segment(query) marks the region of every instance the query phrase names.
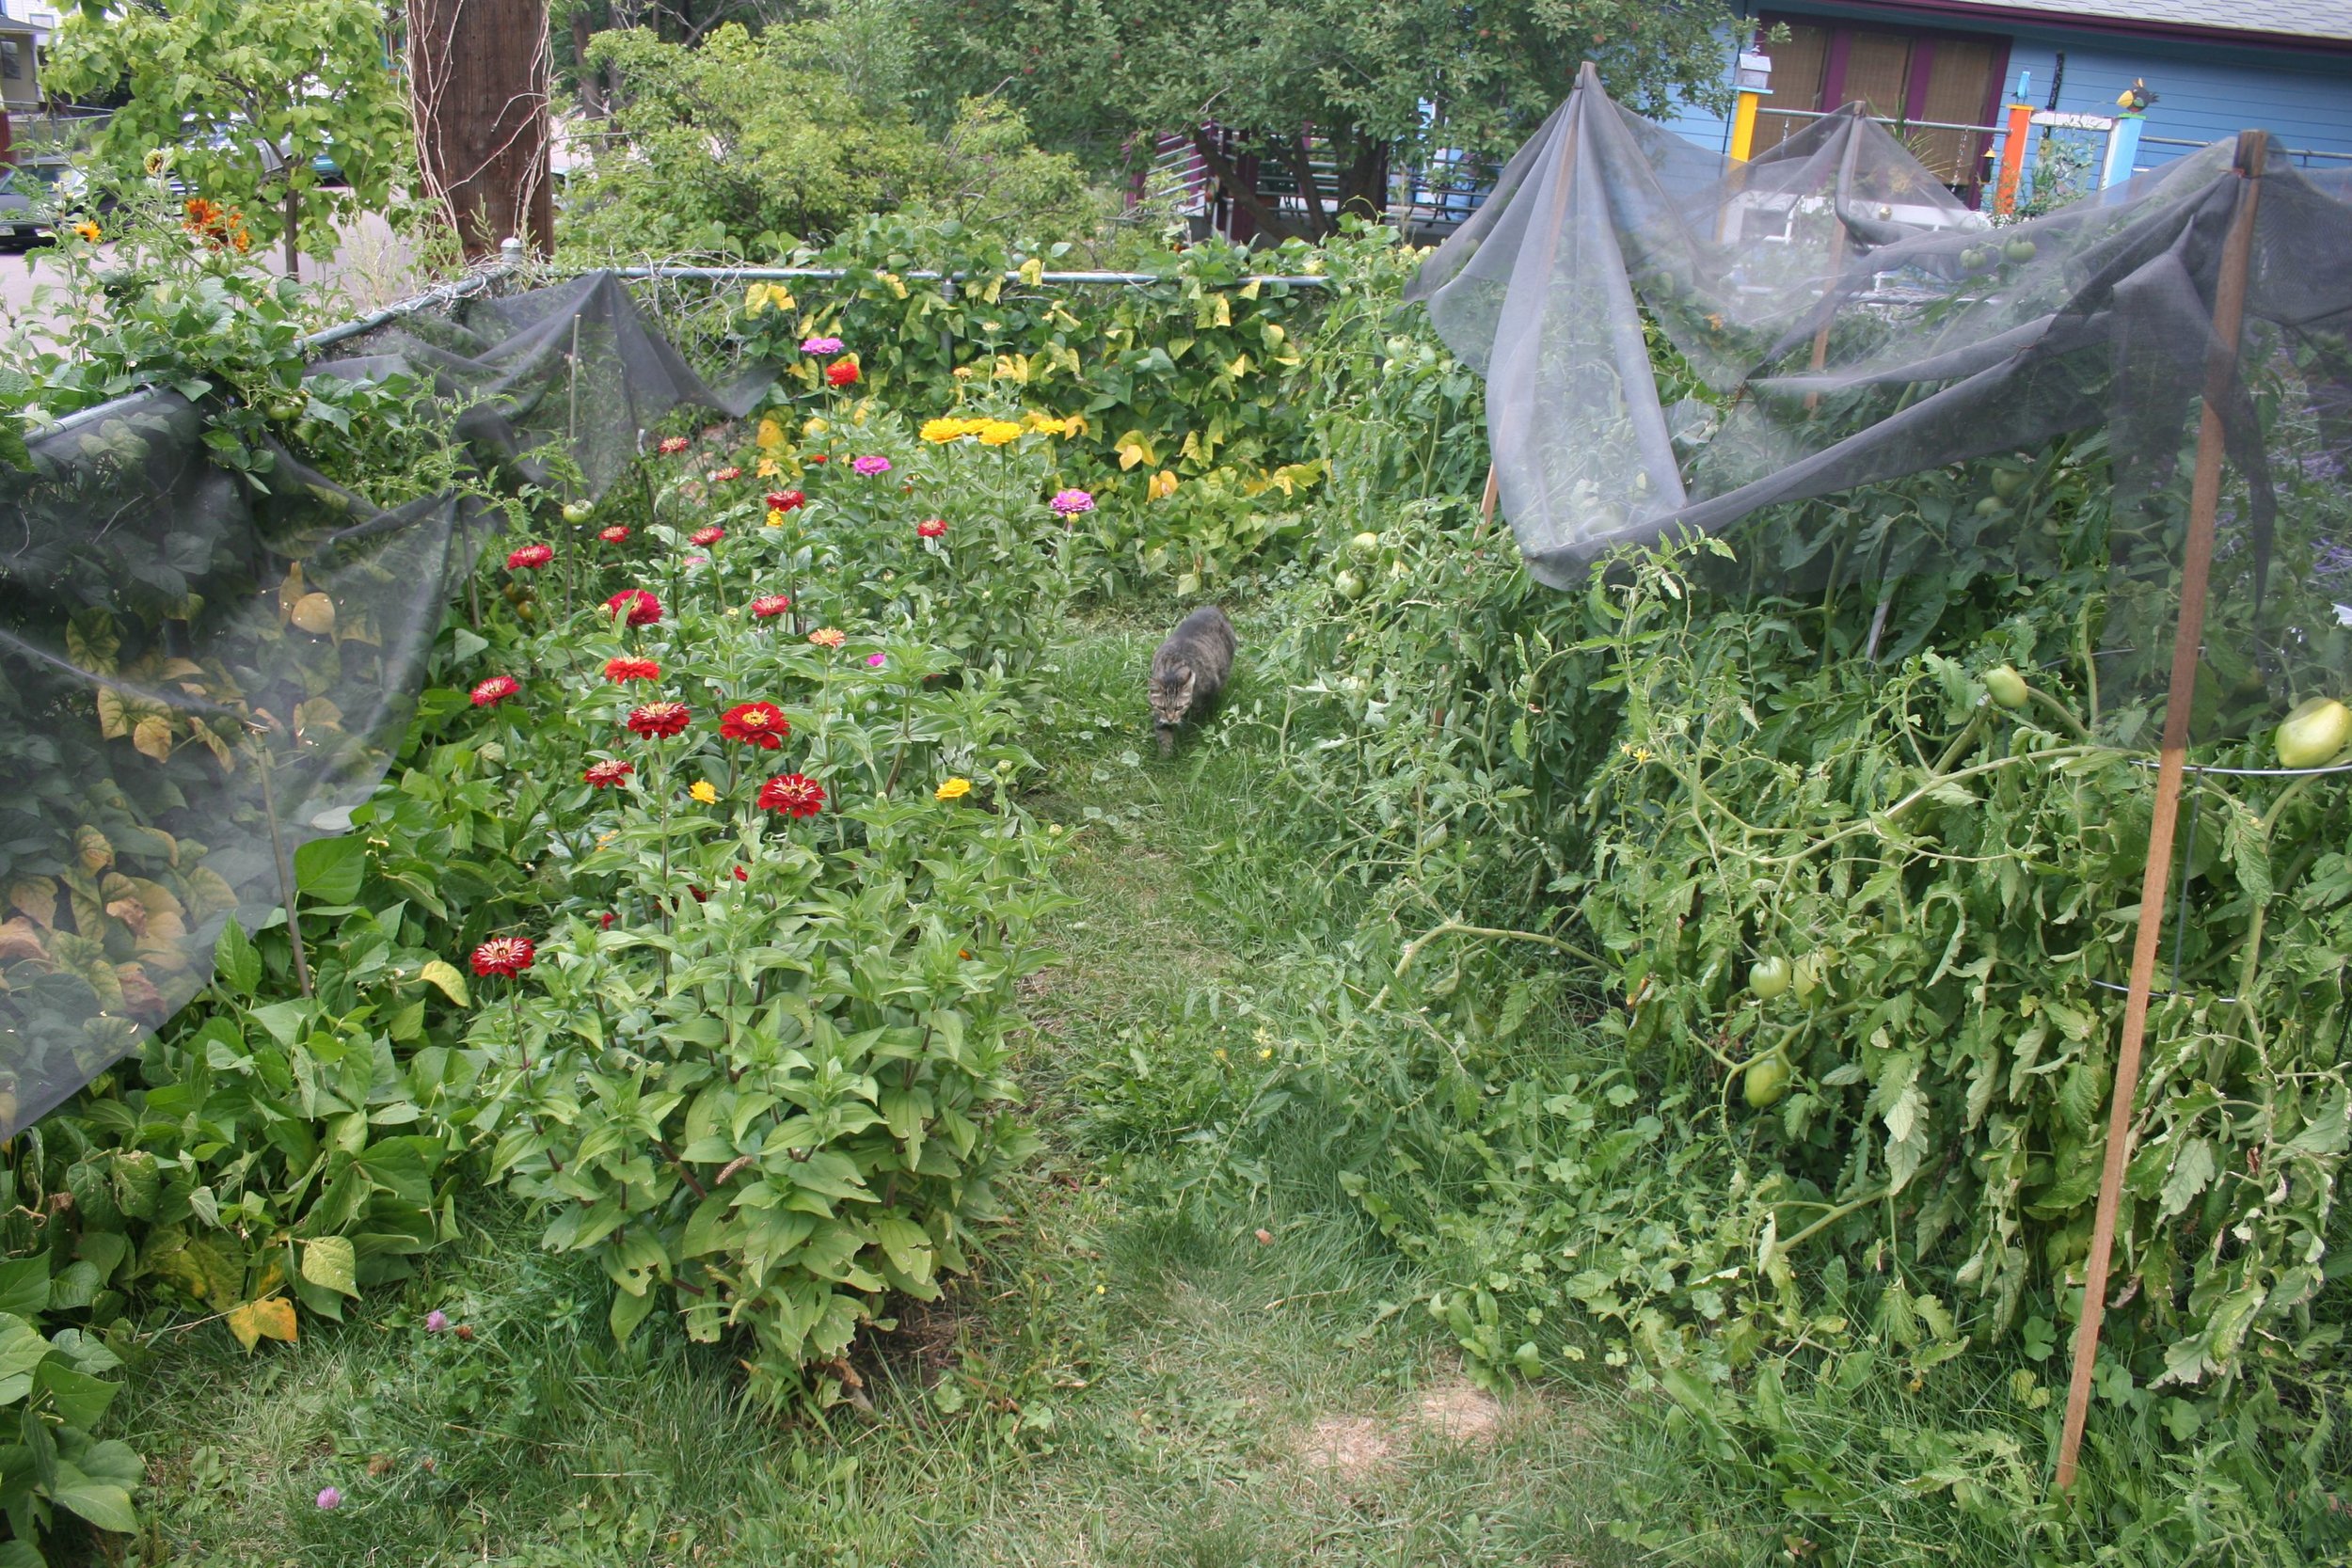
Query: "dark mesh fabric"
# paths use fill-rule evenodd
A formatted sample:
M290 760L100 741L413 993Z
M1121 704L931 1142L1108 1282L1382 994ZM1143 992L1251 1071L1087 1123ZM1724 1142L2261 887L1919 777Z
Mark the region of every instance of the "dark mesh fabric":
M2347 689L2352 558L2344 463L2352 395L2344 349L2352 298L2352 176L2299 172L2274 151L2251 181L2235 169L2235 144L2219 144L2035 220L1991 230L1854 106L1745 166L1731 166L1630 117L1608 101L1589 70L1569 100L1514 160L1486 209L1427 261L1415 291L1455 352L1485 370L1501 502L1535 578L1566 588L1609 546L1649 542L1680 526L1738 535L1750 582L1775 592L1917 574L2044 573L2083 558L2084 546L2043 503L2036 455L2064 436L2101 456L2115 491L2110 536L2090 546L2113 563L2105 630L2108 695L2125 704L2161 694L2168 668L2197 430L2209 385L2227 436L2230 475L2219 520L2199 728L2208 735L2278 712L2280 697ZM2022 477L1957 503L1802 520L1782 503L1839 497L1866 484L1983 459ZM2213 307L2233 217L2254 199L2253 257L2242 347L2217 343ZM1687 360L1694 397L1664 403L1646 341L1656 335Z
M130 398L33 442L31 471L0 473L0 1137L11 1134L128 1052L210 980L215 940L232 912L250 930L266 925L283 899L271 810L284 853L349 826L349 813L379 784L413 718L428 653L481 544L480 519L450 496L382 510L278 451L265 493L211 458L204 410L170 392ZM421 317L378 334L373 354L317 366L320 373L375 374L405 364L459 401L458 435L484 462L538 467L549 441L564 445L595 489L611 483L637 450L642 430L682 403L735 412L737 404L707 389L644 322L615 279L604 276ZM577 436L572 417L574 341L579 352Z

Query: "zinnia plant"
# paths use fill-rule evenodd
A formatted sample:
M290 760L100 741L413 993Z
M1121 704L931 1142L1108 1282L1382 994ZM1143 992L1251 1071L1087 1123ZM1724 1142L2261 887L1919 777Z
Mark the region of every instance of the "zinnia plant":
M608 544L618 544L626 542L629 536L630 530L625 525L611 525L600 530L598 535L599 540Z
M782 615L790 609L792 601L788 595L779 594L758 596L750 603L750 613L756 619L770 619Z
M769 779L762 786L756 799L760 809L795 817L805 817L817 814L823 806L826 798L824 789L815 781L800 773L789 773Z
M614 759L594 762L583 772L583 781L597 789L618 786L634 771L632 764L625 760Z
M659 679L661 673L660 664L652 658L634 657L617 657L607 661L604 670L606 680L615 684L623 684L632 681L651 681Z
M839 649L847 641L846 633L836 628L824 627L812 631L808 636L808 641L812 644L831 649Z
M739 741L765 750L777 750L791 731L787 720L776 705L755 702L739 705L727 710L722 717L720 730L723 738Z
M766 505L771 512L790 512L803 507L806 502L806 496L798 489L769 492L765 498Z
M654 624L660 621L662 611L660 600L653 593L643 589L628 589L613 594L604 603L605 614L617 620L625 616L627 625L633 627Z
M477 946L471 956L471 966L477 976L498 976L514 977L532 966L535 958L535 945L532 940L525 938L493 938Z
M870 454L856 457L851 464L852 471L863 477L874 477L891 470L893 466L887 457Z
M509 570L534 570L548 565L553 559L553 551L550 546L541 543L524 546L509 553L506 563Z
M670 436L662 439L658 443L657 451L661 455L668 456L685 452L691 444L687 437L681 436Z
M935 800L949 801L961 799L970 794L973 787L972 781L966 777L956 776L944 781L934 791Z
M919 523L916 530L919 536L925 539L935 539L943 536L947 530L947 524L944 519L935 517Z
M513 696L520 689L518 682L512 676L501 674L485 679L473 687L470 693L472 705L479 707L493 706Z
M691 720L691 711L684 703L666 701L645 705L632 710L627 718L626 728L642 737L649 739L674 736L683 732Z
M1084 489L1067 488L1054 495L1049 504L1053 512L1066 518L1094 510L1096 503L1092 495Z
M716 525L710 525L697 531L690 536L690 544L699 546L709 546L723 540L725 536L723 528Z
M713 471L709 477L713 483L729 483L740 478L743 470L738 466L728 465Z
M819 356L828 356L841 353L845 345L840 339L833 337L810 337L803 341L800 348L803 354Z
M846 388L858 382L860 375L857 362L850 357L835 361L826 369L825 377L828 383L835 388Z

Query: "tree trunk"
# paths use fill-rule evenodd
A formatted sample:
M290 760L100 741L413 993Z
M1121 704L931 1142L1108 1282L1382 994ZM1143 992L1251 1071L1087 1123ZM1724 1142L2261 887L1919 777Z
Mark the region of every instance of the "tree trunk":
M589 62L588 55L592 34L587 11L584 7L574 10L571 23L572 53L581 103L586 113L593 118L604 119L606 109L601 89L599 70Z
M1206 167L1236 203L1251 214L1265 233L1277 241L1303 236L1277 210L1263 202L1254 188L1254 181L1245 181L1216 143L1215 135L1204 128L1195 127L1190 135L1194 147Z
M299 193L291 186L291 180L284 202L283 255L287 277L299 278Z
M1355 215L1374 223L1384 220L1388 208L1389 144L1368 135L1359 142L1354 156L1340 164L1340 190L1337 217Z
M414 0L410 12L412 112L424 185L451 221L469 262L495 256L504 238L518 237L534 254L547 255L552 245L549 104L549 41L544 0Z

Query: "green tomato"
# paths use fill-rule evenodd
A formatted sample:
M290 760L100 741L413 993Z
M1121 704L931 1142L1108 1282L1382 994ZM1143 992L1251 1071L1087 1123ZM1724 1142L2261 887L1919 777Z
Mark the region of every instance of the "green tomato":
M1742 1096L1751 1109L1763 1110L1776 1103L1788 1094L1789 1086L1790 1069L1786 1060L1776 1053L1751 1065L1742 1075Z
M1970 247L1964 249L1960 253L1959 260L1961 265L1965 271L1974 272L1979 270L1986 264L1987 258L1986 252L1979 248Z
M1363 531L1354 535L1350 542L1349 548L1352 558L1359 563L1368 564L1377 560L1382 550L1382 542L1376 532Z
M585 500L575 500L565 503L563 509L563 515L565 521L575 524L585 522L593 514L593 506Z
M2290 768L2316 768L2332 760L2352 738L2352 711L2333 698L2316 697L2305 702L2293 710L2276 733L2275 743L2279 765Z
M1775 955L1758 960L1751 969L1749 974L1749 989L1759 999L1770 1001L1788 991L1791 982L1790 967L1787 959Z
M1352 570L1342 570L1333 578L1334 591L1343 599L1354 600L1361 596L1365 586L1363 580L1359 574Z
M1986 673L1983 681L1987 693L1995 704L2006 710L2015 711L2024 707L2028 700L2028 687L2024 677L2010 665L2005 663Z
M1996 468L1991 477L1994 495L2002 500L2011 499L2030 484L2032 476L2029 470L2004 468Z
M1810 1004L1819 993L1825 981L1828 965L1827 955L1817 952L1799 957L1794 962L1792 977L1792 991L1800 1003Z
M2021 237L2008 242L2003 247L2003 254L2010 262L2022 263L2032 261L2038 252L2034 242Z
M1978 515L1989 518L1994 518L2005 515L2009 510L2004 500L1996 495L1986 495L1976 503L1975 510Z

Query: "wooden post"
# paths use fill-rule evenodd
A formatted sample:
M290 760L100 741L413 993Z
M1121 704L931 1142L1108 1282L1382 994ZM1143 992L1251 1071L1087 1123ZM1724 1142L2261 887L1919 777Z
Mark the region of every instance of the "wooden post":
M1484 486L1481 503L1482 521L1491 525L1495 515L1499 499L1499 471L1491 462Z
M2235 376L2260 183L2267 154L2267 133L2249 130L2239 135L2234 169L2245 182L2227 235L2217 277L2167 712L2132 965L2109 1110L2103 1169L2086 1269L2084 1302L2074 1342L2072 1375L2055 1475L2056 1488L2066 1491L2075 1479L2102 1323L2154 968L2158 954L2200 654L2224 453L2220 407Z
M1995 184L1994 213L2006 216L2014 212L2018 201L2030 131L2032 110L2029 103L2012 103L2007 106L2005 131Z
M409 8L411 107L421 174L427 193L442 206L469 262L497 257L502 239L516 237L535 255L549 254L553 238L549 110L549 45L545 0L417 0Z

